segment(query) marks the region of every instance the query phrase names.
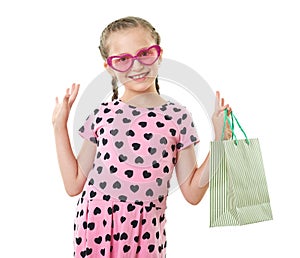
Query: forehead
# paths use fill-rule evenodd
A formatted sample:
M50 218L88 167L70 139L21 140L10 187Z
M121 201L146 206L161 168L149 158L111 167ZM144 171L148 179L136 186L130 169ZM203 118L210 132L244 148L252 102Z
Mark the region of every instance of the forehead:
M111 34L108 39L107 44L109 51L109 55L116 55L124 53L128 53L134 55L139 49L147 47L156 43L151 34L147 29L140 27L136 27L138 28L130 28L121 30L111 33Z

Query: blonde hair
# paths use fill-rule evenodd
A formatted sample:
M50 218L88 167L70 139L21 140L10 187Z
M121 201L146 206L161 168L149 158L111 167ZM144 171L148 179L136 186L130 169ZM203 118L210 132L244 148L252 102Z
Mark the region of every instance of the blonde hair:
M128 17L121 18L110 23L103 31L101 35L99 49L102 57L105 61L108 57L109 49L109 47L107 43L109 37L112 32L114 32L131 28L134 28L141 27L147 30L151 35L155 41L155 42L158 46L160 43L160 36L153 26L147 21L141 18L132 16L128 16ZM117 78L113 76L112 80L112 84L113 92L112 100L117 99L118 97L118 93ZM156 77L155 83L156 89L159 94L159 92L158 77L157 79Z

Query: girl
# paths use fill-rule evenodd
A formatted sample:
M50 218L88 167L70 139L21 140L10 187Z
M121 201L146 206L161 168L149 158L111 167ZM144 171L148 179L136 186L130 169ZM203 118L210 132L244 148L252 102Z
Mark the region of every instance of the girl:
M61 104L57 97L52 119L54 130L59 164L65 188L70 197L81 193L78 203L74 229L74 257L165 257L166 253L165 209L168 190L173 169L176 168L176 173L180 188L186 200L194 206L200 202L208 187L208 173L209 153L200 168L196 162L194 146L199 140L190 113L178 103L167 101L160 96L157 75L163 52L160 46L160 36L150 23L138 17L127 17L112 22L102 32L99 49L104 60L104 66L112 77L113 94L112 101L100 104L90 115L79 130L80 135L85 139L77 158L73 155L67 128L67 122L70 111L78 93L79 85L73 84L71 90L68 88ZM223 112L226 108L230 110L229 105L224 105L224 100L217 91L216 96L216 108L212 119L215 131L216 140L220 139L222 132ZM119 98L117 82L125 86L124 94ZM230 130L226 130L225 139L230 138Z

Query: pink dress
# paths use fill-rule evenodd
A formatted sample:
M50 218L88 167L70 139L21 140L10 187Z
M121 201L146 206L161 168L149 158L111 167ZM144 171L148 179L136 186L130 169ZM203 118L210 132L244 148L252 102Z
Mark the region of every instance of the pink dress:
M171 178L178 152L192 144L196 144L199 140L190 114L186 108L177 103L171 102L152 108L143 108L131 106L119 100L101 104L87 119L84 124L79 130L80 136L97 144L97 149L92 170L89 173L84 189L78 201L76 218L74 224L74 257L79 258L85 257L142 258L152 258L165 257L167 244L165 227L166 221L165 215L166 201Z

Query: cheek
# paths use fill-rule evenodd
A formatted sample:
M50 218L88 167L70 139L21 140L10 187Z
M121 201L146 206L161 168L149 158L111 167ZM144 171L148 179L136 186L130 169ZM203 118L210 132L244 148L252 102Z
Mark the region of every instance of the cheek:
M118 73L115 73L115 75L118 80L119 82L122 77L122 75Z
M156 64L152 65L150 75L154 77L156 77L158 74L159 67L158 63L154 63Z
M127 73L115 73L116 76L118 81L121 83L127 82L125 81L129 79L125 79L127 78Z
M153 71L156 75L158 73L159 67L158 63L155 63L152 70L153 70Z

